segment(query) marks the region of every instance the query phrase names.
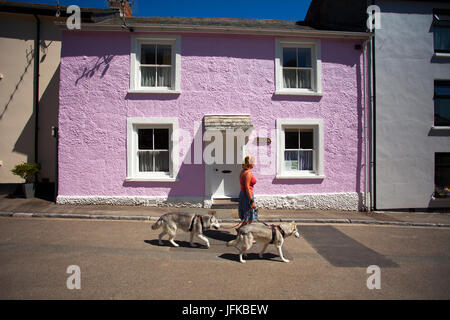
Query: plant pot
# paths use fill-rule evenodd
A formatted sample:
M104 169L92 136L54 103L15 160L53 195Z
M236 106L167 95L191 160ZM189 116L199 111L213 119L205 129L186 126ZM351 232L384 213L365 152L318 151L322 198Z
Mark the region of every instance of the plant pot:
M25 183L22 185L23 191L23 195L24 193L25 198L34 198L35 194L35 184L33 183Z

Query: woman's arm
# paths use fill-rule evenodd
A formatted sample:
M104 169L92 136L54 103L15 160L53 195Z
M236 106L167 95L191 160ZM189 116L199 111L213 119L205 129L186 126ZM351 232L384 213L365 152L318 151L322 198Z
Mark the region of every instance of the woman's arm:
M248 197L250 200L252 209L253 208L255 208L255 205L253 201L253 192L250 187L250 183L252 178L252 174L249 172L247 172L244 177L245 177L245 189Z

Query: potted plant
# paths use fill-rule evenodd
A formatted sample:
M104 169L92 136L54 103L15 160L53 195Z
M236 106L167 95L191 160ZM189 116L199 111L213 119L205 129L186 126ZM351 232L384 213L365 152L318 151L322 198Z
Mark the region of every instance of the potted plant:
M32 163L23 163L18 165L17 165L10 171L14 174L19 176L25 180L25 182L23 185L23 192L25 196L25 198L30 198L34 197L35 189L35 174L39 172L40 168L38 164Z

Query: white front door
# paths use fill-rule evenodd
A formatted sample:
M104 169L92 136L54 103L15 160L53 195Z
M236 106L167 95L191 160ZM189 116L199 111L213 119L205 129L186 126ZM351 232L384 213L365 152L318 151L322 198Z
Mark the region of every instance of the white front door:
M238 198L240 190L239 176L242 168L244 150L243 149L239 151L239 146L237 138L231 139L234 141L226 141L225 131L222 131L223 151L223 159L222 164L216 163L206 165L206 177L207 181L206 186L207 190L206 191L213 198ZM229 153L227 158L227 152L233 152L233 158ZM248 139L244 141L247 143Z

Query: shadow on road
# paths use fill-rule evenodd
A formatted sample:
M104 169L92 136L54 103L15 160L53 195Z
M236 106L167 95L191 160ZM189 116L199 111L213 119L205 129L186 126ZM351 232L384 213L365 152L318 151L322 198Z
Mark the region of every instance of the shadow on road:
M279 256L272 253L265 253L263 254L263 258L259 258L259 257L258 253L248 253L246 258L244 255L244 260L269 260L278 262L282 262L281 258ZM227 260L239 262L239 253L233 254L229 253L225 253L221 255L218 257Z
M317 252L319 254L332 265L338 267L367 267L371 265L375 265L386 268L399 268L398 264L373 250L354 240L332 226L299 226L298 230L304 238Z
M189 241L177 240L176 238L175 241L179 246L179 248L199 249L207 249L206 245L197 243L196 243L194 239L193 246L192 245L191 247ZM156 239L152 240L144 240L145 243L153 246L174 248L169 242L168 240L162 240L163 244L161 246L158 241L159 240Z

